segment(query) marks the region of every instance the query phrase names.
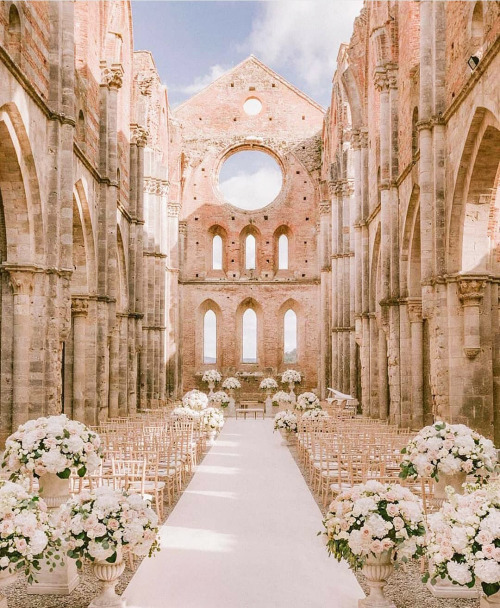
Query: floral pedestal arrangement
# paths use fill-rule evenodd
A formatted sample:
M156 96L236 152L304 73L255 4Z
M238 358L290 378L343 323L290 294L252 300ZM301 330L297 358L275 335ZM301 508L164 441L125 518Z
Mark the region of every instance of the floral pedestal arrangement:
M210 407L224 411L226 416L230 413L228 411L231 404L231 400L229 396L226 392L222 391L218 391L213 393L209 399Z
M286 410L277 413L274 419L274 429L279 430L283 438L282 445L290 446L295 444L295 440L297 429L297 417L291 410Z
M102 584L102 592L91 603L89 608L122 608L124 602L115 594L115 586L124 569L123 552L128 551L136 555L144 556L158 550L157 536L158 530L158 518L147 502L139 494L129 495L125 492L104 486L92 492L83 491L68 502L59 513L59 526L64 532L68 557L76 560L77 567L81 567L84 558L93 562L93 570L96 577Z
M287 409L291 405L291 401L290 397L288 393L284 391L279 391L273 395L272 400L272 406L278 408L278 412L286 411Z
M318 397L314 393L310 392L304 392L298 396L297 400L295 404L295 409L301 414L307 411L321 408L320 401Z
M296 433L293 431L282 429L280 431L282 438L282 445L288 446L292 446L295 445Z
M216 370L211 370L205 371L202 377L202 381L207 383L209 388L209 396L213 395L213 389L215 388L215 384L219 383L222 379L222 375Z
M265 404L265 414L268 416L274 416L273 407L273 401L271 397L272 392L278 388L277 382L271 377L267 377L262 380L259 387L260 389L265 391L266 395Z
M370 588L370 593L366 598L359 600L358 605L364 608L396 608L396 605L385 597L384 590L388 580L394 570L394 565L392 559L392 551L383 551L379 556L370 555L366 560L362 568L362 571Z
M185 393L182 399L182 406L196 411L201 411L207 408L209 400L206 394L196 389L194 389Z
M7 597L2 594L2 588L10 585L14 583L17 577L17 573L15 571L11 571L7 569L7 570L0 571L0 608L8 608Z
M99 466L101 455L100 437L80 422L68 419L65 415L59 415L31 420L20 426L18 430L7 439L2 465L10 471L12 478L35 475L39 480L40 496L44 499L49 509L54 512L69 498L69 478L72 470L76 470L79 476L83 477L87 471L91 472ZM35 581L28 586L27 594L70 594L79 582L75 564L71 559L60 560L49 568L43 561Z
M407 489L397 484L383 484L372 480L341 493L331 504L324 522L328 550L339 562L345 559L354 570L362 568L371 590L370 595L358 603L364 608L394 608L394 604L384 596L384 589L387 579L392 574L394 560L423 556L423 547L425 530L423 512L418 498Z
M207 408L203 413L203 420L207 435L207 445L210 447L214 445L215 439L217 435L223 427L225 422L224 417L221 411L215 408Z
M239 390L241 387L241 383L237 378L233 377L229 377L222 383L222 388L228 392L230 400L227 408L225 412L225 417L235 417L236 413L235 390Z
M488 606L488 602L494 606L498 599L490 600L500 591L500 485L496 483L463 495L450 493L449 502L444 503L440 511L428 517L427 551L429 559L429 582L435 585L434 596L452 598L477 598L480 592L477 585L480 581L484 594L483 605Z
M296 402L296 396L294 390L296 383L301 383L301 375L298 371L291 369L284 371L281 380L283 384L288 384L289 390L290 402L294 405Z

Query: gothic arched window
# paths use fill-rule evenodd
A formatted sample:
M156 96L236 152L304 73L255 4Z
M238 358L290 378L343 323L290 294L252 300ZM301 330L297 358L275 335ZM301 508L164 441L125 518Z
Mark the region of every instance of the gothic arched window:
M288 238L285 234L281 234L278 241L278 269L280 270L282 269L287 270L289 266L288 265L289 243Z
M208 364L217 363L217 321L215 312L213 310L209 310L204 314L203 327L203 363Z
M220 235L216 234L212 240L212 270L223 270L223 241Z
M291 308L284 314L283 339L283 359L284 363L297 363L297 317L295 312Z
M245 269L248 270L256 269L256 240L254 234L247 234L245 241Z
M243 313L242 326L242 363L257 363L257 316L254 310L249 308Z

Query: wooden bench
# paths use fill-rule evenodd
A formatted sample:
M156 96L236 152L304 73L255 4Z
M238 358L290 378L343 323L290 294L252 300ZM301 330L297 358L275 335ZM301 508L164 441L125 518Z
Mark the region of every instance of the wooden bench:
M239 414L243 416L245 420L248 414L254 414L254 419L257 419L257 414L262 414L262 417L264 420L265 416L265 409L263 408L249 408L247 407L243 408L237 408L235 411L235 415L237 420Z

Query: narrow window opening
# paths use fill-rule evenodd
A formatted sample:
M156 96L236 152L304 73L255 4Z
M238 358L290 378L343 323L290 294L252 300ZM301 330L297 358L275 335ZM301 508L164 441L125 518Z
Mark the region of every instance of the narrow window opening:
M242 322L242 363L257 363L257 317L255 311L249 308L244 312Z
M297 315L291 308L284 314L284 363L297 363Z
M279 237L278 244L278 269L282 270L283 269L288 269L288 237L283 234Z
M7 34L7 49L12 58L17 61L20 59L21 43L21 22L19 13L17 8L13 3L9 10L9 20Z
M204 316L204 329L203 336L204 334L203 347L203 362L206 364L215 364L217 361L217 322L215 312L212 310L208 310Z
M220 235L214 235L212 242L212 268L215 270L222 270L223 241Z
M247 270L256 269L256 239L252 234L248 234L245 240L245 267Z

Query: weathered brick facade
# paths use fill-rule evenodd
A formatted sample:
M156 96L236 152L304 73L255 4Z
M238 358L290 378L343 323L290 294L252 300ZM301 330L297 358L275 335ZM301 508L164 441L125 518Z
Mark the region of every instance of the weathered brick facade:
M29 417L62 411L91 424L109 416L125 416L200 384L202 370L214 366L203 362L203 315L213 309L217 320L217 366L225 375L239 373L245 380L243 395L254 395L261 375L283 371L283 316L291 308L298 318L298 369L304 374L304 386L324 394L328 385L359 396L364 414L415 428L438 417L467 423L500 440L499 222L498 213L500 131L499 54L500 10L497 2L367 1L355 22L350 43L340 45L330 107L327 112L252 56L172 112L149 51L133 52L130 2L39 2L0 1L0 438ZM220 166L232 153L250 148L271 154L283 171L283 187L276 200L259 211L244 211L225 202L217 187ZM257 314L258 350L257 363L242 362L242 316L249 307ZM257 244L256 270L245 270L244 251L246 235L254 234ZM278 270L278 238L283 233L289 238L289 270ZM211 246L215 234L223 240L223 270L212 269ZM263 109L256 115L246 115L242 106L249 97L259 98Z

